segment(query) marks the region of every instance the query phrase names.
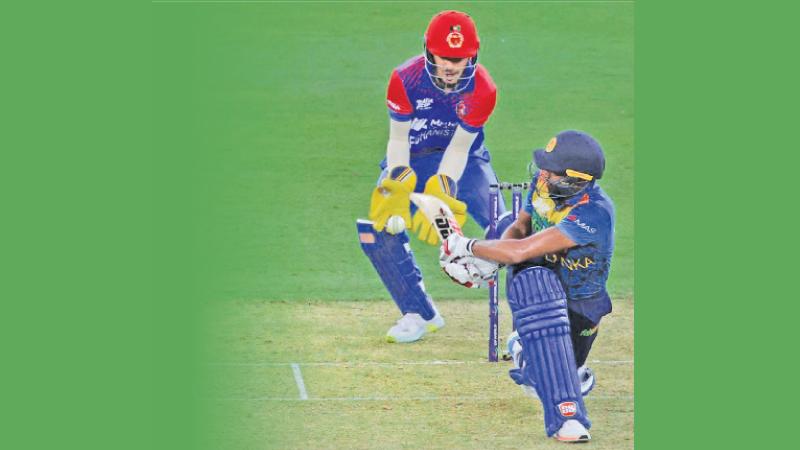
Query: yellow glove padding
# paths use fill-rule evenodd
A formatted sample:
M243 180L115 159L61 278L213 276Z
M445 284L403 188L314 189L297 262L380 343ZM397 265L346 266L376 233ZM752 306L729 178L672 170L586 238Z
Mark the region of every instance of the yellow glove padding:
M459 226L463 226L467 218L467 207L465 203L456 199L456 182L445 174L438 174L429 178L425 184L424 193L430 195L434 196L444 201L452 211ZM438 245L440 241L439 235L429 220L421 211L417 210L413 218L412 224L413 230L418 235L419 239L431 245Z
M409 194L416 188L417 176L410 167L395 167L372 193L370 204L369 218L373 223L374 229L379 232L383 231L389 218L396 215L402 217L407 227L411 223Z

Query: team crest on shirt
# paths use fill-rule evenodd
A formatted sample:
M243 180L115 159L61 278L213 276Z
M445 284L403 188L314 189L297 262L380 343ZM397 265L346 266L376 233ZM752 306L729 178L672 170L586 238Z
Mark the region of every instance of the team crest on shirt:
M416 100L416 109L419 110L426 110L431 109L433 101L433 99L431 98L423 98L425 99L420 99Z
M456 25L451 27L451 31L448 35L446 39L448 44L451 48L459 48L463 45L464 39L463 34L459 31L462 31L460 25Z
M461 118L463 118L467 113L467 108L466 104L462 101L461 101L457 104L456 109L457 115Z

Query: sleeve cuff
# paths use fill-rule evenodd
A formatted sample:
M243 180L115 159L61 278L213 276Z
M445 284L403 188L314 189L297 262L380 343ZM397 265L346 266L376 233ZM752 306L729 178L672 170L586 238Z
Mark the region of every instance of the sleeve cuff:
M460 126L465 130L471 133L477 133L483 129L483 126L474 127L468 124L464 121L463 120L459 122Z
M390 109L388 111L391 118L399 122L406 122L411 120L413 115L411 114L400 114L395 112Z

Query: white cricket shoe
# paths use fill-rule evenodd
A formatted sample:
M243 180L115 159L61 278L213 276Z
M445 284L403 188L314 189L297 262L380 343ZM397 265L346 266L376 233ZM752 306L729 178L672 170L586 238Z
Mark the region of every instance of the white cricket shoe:
M554 438L559 441L564 442L580 443L587 442L591 439L589 432L578 420L570 419L565 422L559 430L555 433Z
M508 351L514 364L515 368L520 369L524 366L524 361L522 355L523 348L517 331L513 331L508 337L506 342ZM582 396L584 397L588 395L596 385L596 379L592 370L584 364L577 370ZM522 384L521 387L526 394L534 398L538 398L538 395L533 387Z
M394 326L388 330L386 338L388 343L407 343L414 342L420 339L428 332L434 332L441 328L445 325L444 320L437 310L436 314L432 319L427 321L416 313L409 313L400 318Z
M588 395L595 386L595 377L591 369L585 365L578 368L578 376L580 383L581 392L584 397Z
M513 331L508 337L506 343L508 352L516 369L522 369L524 362L522 356L522 351L523 349L517 331ZM534 387L524 384L519 384L525 394L530 396L535 399L538 399L538 395Z

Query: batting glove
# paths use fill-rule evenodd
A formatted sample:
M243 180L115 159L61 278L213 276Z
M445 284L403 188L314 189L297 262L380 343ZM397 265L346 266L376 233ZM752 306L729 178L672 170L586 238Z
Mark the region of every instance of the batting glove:
M455 234L450 234L440 247L440 263L448 263L460 258L473 256L472 249L475 239L470 239L454 233Z
M473 257L463 257L450 262L442 262L441 265L444 272L456 283L469 288L478 288L486 286L496 273L499 267L496 263Z

